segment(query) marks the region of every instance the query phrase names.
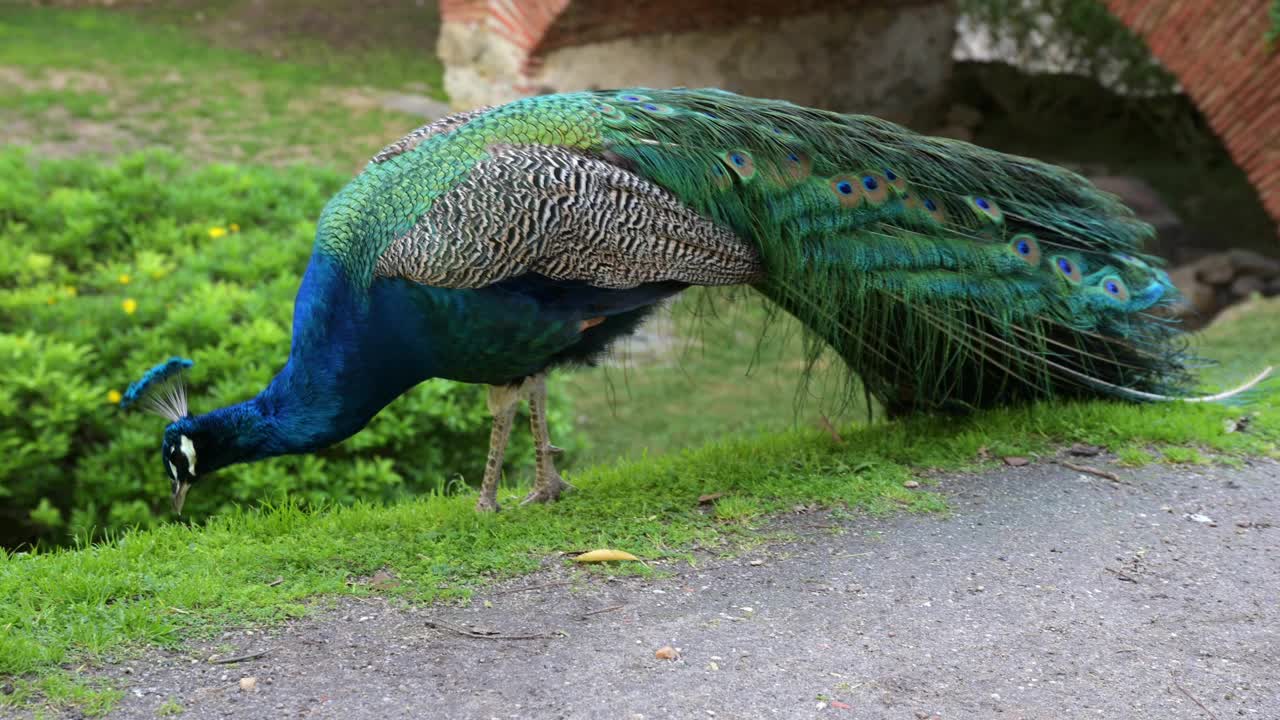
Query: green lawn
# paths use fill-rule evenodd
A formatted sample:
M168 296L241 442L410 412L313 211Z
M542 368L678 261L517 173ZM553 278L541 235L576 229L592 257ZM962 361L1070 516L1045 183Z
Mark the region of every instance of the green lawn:
M300 41L288 45L293 51L282 61L245 49L217 44L188 26L128 14L26 8L0 5L0 121L6 128L5 141L33 145L53 154L114 153L151 146L171 147L198 161L228 161L282 165L309 163L354 173L377 150L424 121L420 118L382 107L387 93L412 93L442 97L440 62L431 54L368 49L331 50Z
M646 327L641 340L621 343L611 361L597 368L559 375L557 381L567 388L573 401L575 430L586 439L586 450L566 459L575 467L618 459L652 456L708 442L735 433L821 428L866 418L866 408L859 402L844 406L829 399L843 396L843 374L832 370L830 355L817 363L808 386L800 386L805 367L800 325L789 316L769 313L760 297L744 289L726 299L729 291L693 289L680 296L671 308Z

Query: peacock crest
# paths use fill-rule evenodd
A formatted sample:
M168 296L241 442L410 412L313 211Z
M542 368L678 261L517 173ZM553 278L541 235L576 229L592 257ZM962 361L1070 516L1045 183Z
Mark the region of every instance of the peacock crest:
M172 422L188 416L189 412L185 378L185 372L194 365L193 361L179 357L174 357L148 370L141 379L131 384L123 395L120 403L121 409L139 408Z

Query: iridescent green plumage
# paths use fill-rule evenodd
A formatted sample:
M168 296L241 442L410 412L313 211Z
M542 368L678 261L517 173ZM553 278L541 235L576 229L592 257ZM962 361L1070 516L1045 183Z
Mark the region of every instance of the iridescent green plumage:
M755 287L799 319L816 337L836 350L874 396L895 409L970 406L1052 395L1102 394L1137 398L1141 393L1182 394L1189 382L1175 328L1149 313L1176 298L1166 276L1139 250L1152 231L1119 202L1068 170L951 140L925 137L873 117L842 115L713 90L636 90L533 97L477 114L389 150L331 204L322 223L321 243L365 276L388 246L426 216L434 204L501 148L558 147L611 163L661 187L698 214L733 233L758 251L765 274ZM342 216L378 198L378 223L342 223ZM500 202L501 187L472 189L495 194L484 202Z

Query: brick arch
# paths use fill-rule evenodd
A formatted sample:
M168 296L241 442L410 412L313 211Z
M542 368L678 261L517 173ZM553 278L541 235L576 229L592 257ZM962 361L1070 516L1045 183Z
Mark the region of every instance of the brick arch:
M1269 52L1263 43L1271 0L1104 0L1113 13L1145 39L1155 56L1177 76L1185 92L1196 103L1237 164L1247 173L1270 216L1280 224L1280 52Z
M937 28L954 18L949 0L794 0L790 3L750 0L441 0L442 28L439 49L446 66L446 86L459 105L470 106L508 100L528 93L600 84L721 84L736 90L814 103L806 85L836 93L827 103L839 109L862 108L903 121L941 98L950 61L949 35ZM1115 15L1145 39L1155 56L1173 72L1253 184L1269 214L1280 224L1280 52L1268 53L1263 42L1271 0L1103 0ZM731 57L730 53L785 56L789 41L812 55L811 46L832 41L821 33L851 27L848 50L860 60L885 53L892 37L912 43L883 68L898 75L891 84L865 90L867 76L841 85L824 76L822 59L769 80L769 63ZM745 68L725 72L722 83L707 66L690 70L692 77L660 67L665 59L675 64L698 56L670 40L683 34L723 53L716 63L746 62ZM619 61L625 66L650 61L655 66L629 75L604 70L623 48L615 43L626 38L643 38L646 52ZM723 35L750 25L783 28L773 44ZM557 74L548 59L559 54L583 70ZM816 22L797 26L787 36L782 20L808 17Z

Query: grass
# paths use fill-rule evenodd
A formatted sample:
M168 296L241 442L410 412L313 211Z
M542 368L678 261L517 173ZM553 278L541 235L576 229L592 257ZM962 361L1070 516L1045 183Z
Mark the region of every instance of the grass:
M283 165L309 163L353 172L380 148L424 121L420 118L382 107L387 92L407 92L442 97L440 62L430 53L393 52L385 49L328 50L300 40L288 46L299 48L285 60L276 60L248 50L216 44L187 27L159 21L142 22L137 15L94 11L38 9L0 5L0 88L0 115L8 141L34 145L52 153L109 153L155 145L174 147L198 161L229 161Z
M811 385L799 393L797 385L805 366L799 323L788 316L771 317L757 296L745 292L725 303L723 290L690 290L678 298L671 309L645 328L654 341L624 343L616 353L618 361L557 378L572 394L575 412L574 429L588 440L588 447L570 459L577 466L664 453L709 442L730 434L842 425L867 414L862 403L842 406L822 399L841 396L842 380L838 372L822 372L831 358L823 357Z
M693 547L725 550L755 539L767 516L801 503L856 508L869 512L941 510L940 497L902 486L921 468L963 469L980 467L983 457L1044 454L1062 442L1087 442L1121 449L1123 460L1157 461L1141 447L1154 447L1165 462L1207 462L1205 454L1280 454L1280 401L1269 395L1246 410L1254 416L1247 432L1226 432L1224 421L1246 412L1240 408L1188 405L1137 406L1103 402L1057 404L993 411L961 419L923 417L895 423L842 428L843 444L824 431L804 430L728 438L699 448L591 468L572 476L580 490L556 506L513 509L498 515L475 515L472 494L430 496L387 507L360 505L305 511L289 504L219 516L198 527L175 524L127 534L90 548L0 556L0 671L16 689L2 701L12 705L40 702L96 713L109 708L115 690L97 686L62 668L112 662L151 645L173 646L231 624L268 623L305 613L308 602L325 595L385 592L414 602L464 599L476 585L533 571L553 552L599 547L627 550L642 558L690 561ZM1260 302L1228 324L1213 327L1204 335L1205 348L1226 361L1213 375L1219 379L1239 364L1257 367L1263 358L1280 358L1280 300ZM375 589L358 581L382 569L394 573L400 585ZM707 493L724 493L710 512L697 499ZM508 506L521 488L504 493Z

